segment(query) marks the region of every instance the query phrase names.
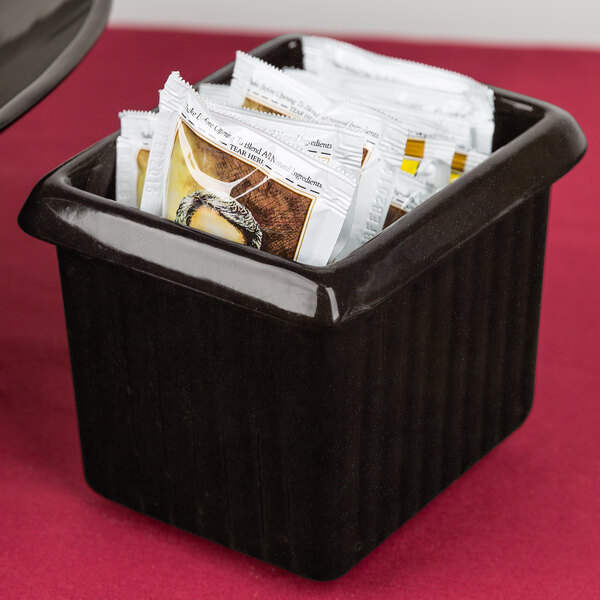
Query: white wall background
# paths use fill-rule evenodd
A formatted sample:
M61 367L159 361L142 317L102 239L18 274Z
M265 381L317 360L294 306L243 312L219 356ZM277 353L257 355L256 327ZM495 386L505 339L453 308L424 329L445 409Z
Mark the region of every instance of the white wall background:
M214 0L210 2L199 0L114 0L110 24L123 25L221 29L270 33L295 32L327 32L341 34L378 35L429 40L471 41L494 44L509 43L532 45L589 46L600 47L600 0L463 0L278 0Z

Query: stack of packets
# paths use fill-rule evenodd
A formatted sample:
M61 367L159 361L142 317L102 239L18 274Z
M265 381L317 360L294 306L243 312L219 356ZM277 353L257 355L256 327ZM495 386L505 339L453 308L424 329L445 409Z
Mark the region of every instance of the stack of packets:
M320 266L345 257L443 187L482 162L490 154L495 121L493 90L467 77L429 66L379 55L331 39L307 36L302 38L304 69L278 69L255 57L237 52L231 85L200 84L198 92L173 71L160 92L159 113L128 111L121 113L121 134L117 141L117 201L188 226L292 260Z

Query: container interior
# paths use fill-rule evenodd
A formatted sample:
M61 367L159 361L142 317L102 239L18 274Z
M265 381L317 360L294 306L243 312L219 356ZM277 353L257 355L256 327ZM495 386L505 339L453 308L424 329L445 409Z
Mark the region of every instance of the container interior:
M110 200L115 200L115 177L116 139L119 132L115 132L72 160L67 171L69 184L78 190L86 192L87 200L94 200L88 194ZM544 116L544 108L514 98L500 90L495 90L495 105L496 125L492 149L496 150L525 132ZM283 36L274 39L256 49L253 53L273 64L282 67L287 66L302 68L302 57L301 36ZM229 83L233 69L233 62L203 80L215 83ZM174 227L184 227L174 223ZM345 259L335 264L345 263Z
M70 183L80 190L111 200L115 200L115 160L116 152L115 145L117 132L98 143L93 152L77 165L72 165L71 178ZM523 133L543 117L543 110L536 106L513 100L496 91L495 96L495 112L496 124L493 142L493 150L497 150ZM258 48L255 54L280 67L288 67L303 68L302 60L301 37L287 37L283 39L277 38ZM227 84L230 80L234 64L230 64L208 77L204 81Z

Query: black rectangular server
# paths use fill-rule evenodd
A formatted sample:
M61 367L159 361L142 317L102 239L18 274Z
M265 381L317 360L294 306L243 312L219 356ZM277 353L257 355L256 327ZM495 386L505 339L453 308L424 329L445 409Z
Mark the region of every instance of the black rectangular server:
M495 89L496 131L492 157L422 204L344 260L325 267L310 267L224 240L115 203L115 133L48 174L32 192L18 219L24 231L57 245L85 474L88 484L101 495L143 513L311 579L328 580L342 575L522 423L532 405L549 193L550 186L579 160L587 148L584 136L571 115L543 102ZM281 36L253 51L277 66L302 67L301 36ZM206 80L227 83L233 70L231 64Z

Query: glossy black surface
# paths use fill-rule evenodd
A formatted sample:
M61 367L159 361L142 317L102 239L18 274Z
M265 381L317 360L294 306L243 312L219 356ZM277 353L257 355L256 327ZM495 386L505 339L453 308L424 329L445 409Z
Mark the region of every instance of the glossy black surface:
M91 47L105 27L110 7L110 0L3 0L0 4L0 109L0 131L30 109L48 93L76 66Z
M245 246L237 245L110 201L114 198L115 133L82 153L44 180L28 200L20 220L24 228L35 236L146 272L243 306L252 300L254 309L311 326L330 326L347 320L369 309L487 225L500 214L523 201L524 196L545 190L575 164L586 150L585 139L574 119L559 108L512 93L496 90L497 129L494 154L480 166L440 192L342 261L326 267L304 266ZM277 64L301 66L300 40L292 36L259 47L256 53ZM231 64L206 80L227 82L232 70Z
M90 486L106 497L164 521L308 577L325 581L343 574L525 420L532 403L549 187L581 158L586 146L582 132L568 113L542 102L496 89L497 130L494 155L342 261L327 267L309 267L229 242L114 203L114 134L47 175L31 194L18 220L26 232L57 244L86 478ZM292 36L273 40L255 52L279 65L301 66L301 40ZM229 65L210 79L225 82L232 72Z

